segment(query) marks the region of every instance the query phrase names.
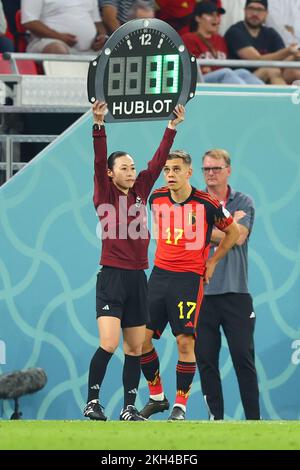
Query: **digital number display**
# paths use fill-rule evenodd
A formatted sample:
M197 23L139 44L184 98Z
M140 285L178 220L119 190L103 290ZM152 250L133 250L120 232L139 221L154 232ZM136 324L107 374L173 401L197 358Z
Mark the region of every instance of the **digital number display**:
M107 101L109 113L106 117L106 122L115 122L129 120L146 120L170 119L175 106L179 103L183 105L194 96L197 76L197 68L195 58L190 56L177 32L167 24L162 21L154 19L146 20L133 20L120 27L108 40L99 56L90 64L88 80L88 93L90 101L103 100Z
M108 89L107 93L108 97L112 96L135 95L146 94L144 95L178 93L179 83L179 55L157 55L155 56L141 57L113 58L109 59L108 85ZM142 82L142 70L145 69L145 77Z

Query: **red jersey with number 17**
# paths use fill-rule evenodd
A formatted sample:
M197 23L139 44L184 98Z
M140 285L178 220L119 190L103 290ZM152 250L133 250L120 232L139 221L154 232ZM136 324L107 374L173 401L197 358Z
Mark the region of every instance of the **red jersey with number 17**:
M149 201L153 214L154 230L154 234L157 241L157 246L154 263L158 268L176 272L192 272L203 275L205 271L205 267L209 252L211 233L214 226L223 231L234 221L229 212L221 205L219 201L211 197L208 193L192 188L192 191L188 199L182 203L177 203L172 199L170 191L167 187L163 187L154 191L151 196Z

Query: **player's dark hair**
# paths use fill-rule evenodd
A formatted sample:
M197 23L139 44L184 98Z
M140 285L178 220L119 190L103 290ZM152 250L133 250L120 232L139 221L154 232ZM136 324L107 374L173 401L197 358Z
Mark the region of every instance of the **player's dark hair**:
M191 166L192 162L192 159L190 155L186 152L182 150L174 150L176 151L172 151L168 156L167 160L171 160L180 158L181 159L188 165Z
M109 170L113 170L114 165L117 158L127 155L127 152L121 151L117 151L112 153L111 153L107 160L108 168Z

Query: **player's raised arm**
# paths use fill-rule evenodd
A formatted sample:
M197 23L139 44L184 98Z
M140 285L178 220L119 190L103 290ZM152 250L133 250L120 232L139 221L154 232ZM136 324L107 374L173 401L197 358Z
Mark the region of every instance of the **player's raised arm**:
M175 114L175 118L174 119L169 121L168 128L175 130L176 126L185 120L185 107L179 104L174 110L173 113Z
M151 161L148 162L148 167L139 174L137 179L136 184L139 189L143 191L143 196L147 199L153 186L155 182L158 178L164 166L170 152L176 133L176 129L177 125L184 121L185 115L185 108L181 105L177 105L173 112L175 116L174 120L170 120L164 134L159 146Z
M96 100L92 107L92 108L94 123L95 124L97 124L101 126L104 125L104 117L107 112L107 104L104 102Z
M107 111L107 103L96 101L92 107L93 119L94 123L93 128L94 157L94 198L93 198L96 209L99 205L106 197L109 186L109 178L107 172L107 148L106 135L104 125L104 117Z

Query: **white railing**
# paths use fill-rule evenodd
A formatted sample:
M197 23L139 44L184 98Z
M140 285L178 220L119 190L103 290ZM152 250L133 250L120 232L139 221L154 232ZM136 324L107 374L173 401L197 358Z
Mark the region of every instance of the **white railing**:
M300 61L277 61L255 60L208 59L197 59L197 63L202 66L213 66L235 68L258 68L262 67L275 68L300 68ZM98 54L93 55L73 54L66 55L60 54L44 54L22 53L4 53L3 58L10 61L14 73L18 73L18 68L16 60L33 60L37 62L49 61L70 62L91 62Z
M300 70L300 61L277 61L255 60L234 60L228 59L224 60L218 59L197 59L197 63L201 66L212 66L232 68L259 68L263 67L272 68L292 68L290 69L299 68Z
M39 63L46 61L65 62L89 62L93 60L98 54L92 55L83 55L79 54L77 55L71 54L67 55L63 54L47 54L25 53L3 53L3 59L10 61L12 72L15 74L19 74L19 70L17 60L32 60Z

